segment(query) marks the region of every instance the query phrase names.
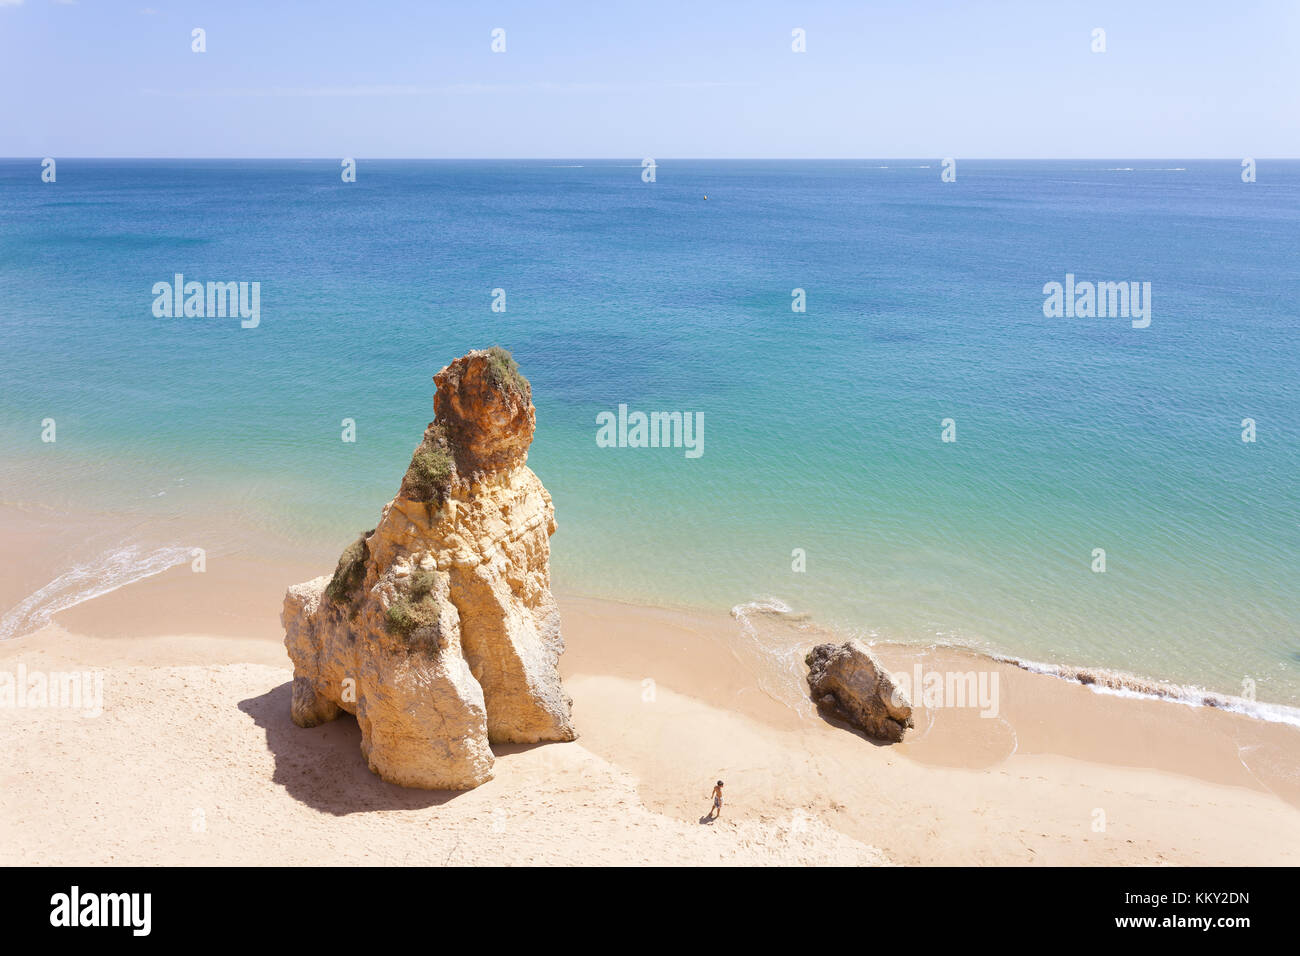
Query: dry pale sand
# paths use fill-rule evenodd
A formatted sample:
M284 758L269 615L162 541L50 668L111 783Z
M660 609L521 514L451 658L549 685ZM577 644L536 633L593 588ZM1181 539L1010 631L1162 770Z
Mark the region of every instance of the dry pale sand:
M65 611L39 633L0 643L0 669L104 671L104 714L93 719L57 709L0 711L0 861L4 864L880 864L1300 864L1300 730L1217 710L1106 695L954 650L877 649L893 669L981 670L999 675L999 717L981 718L974 709L918 709L916 728L902 746L879 746L796 705L745 652L733 619L560 596L569 648L563 665L581 735L578 743L499 748L496 779L468 794L412 791L385 784L366 770L353 718L305 731L288 720L289 667L275 617L283 587L315 572L231 561L198 576L179 568ZM714 779L726 780L727 802L720 822L701 823Z

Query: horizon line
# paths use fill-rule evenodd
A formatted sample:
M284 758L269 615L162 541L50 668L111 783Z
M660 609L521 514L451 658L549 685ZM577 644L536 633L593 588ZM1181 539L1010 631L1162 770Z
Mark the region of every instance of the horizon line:
M810 157L732 156L666 156L654 161L763 162L832 162L927 160L940 163L945 157L967 161L1054 162L1119 161L1141 162L1158 161L1211 162L1239 162L1244 158L1271 161L1298 161L1300 156L1071 156L1067 157L1009 156L964 156L954 154L946 157L920 155L906 156L832 156ZM341 157L336 155L300 156L188 156L64 155L64 159L83 160L265 161L332 161L344 158L371 161L481 161L487 162L580 160L588 162L641 161L646 157L620 156L359 156ZM0 161L30 161L37 154L0 156Z

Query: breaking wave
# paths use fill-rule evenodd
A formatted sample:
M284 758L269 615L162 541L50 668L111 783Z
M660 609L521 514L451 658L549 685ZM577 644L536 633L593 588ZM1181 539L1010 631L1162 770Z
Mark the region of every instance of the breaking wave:
M803 660L811 631L815 630L809 614L796 612L780 598L768 597L733 606L730 614L739 624L742 652L738 654L754 673L761 688L770 696L802 713L812 713L812 706L808 697Z
M135 546L127 546L103 554L89 563L75 566L57 577L10 609L0 620L0 640L32 633L47 625L54 614L189 561L192 548L172 546L148 550Z
M813 622L810 614L796 612L780 598L767 597L733 606L730 614L738 622L744 648L765 692L807 714L813 710L808 700L804 654L810 644L826 641L841 642L848 636ZM1020 668L1025 671L1083 684L1096 693L1164 701L1197 707L1212 707L1269 722L1300 727L1300 708L1281 704L1267 703L1187 685L1145 678L1115 670L1043 663L985 650L960 642L941 640L918 644L885 639L898 646L945 647ZM859 636L873 646L881 636L874 633Z
M1162 700L1186 705L1211 707L1241 714L1269 722L1300 726L1300 708L1261 702L1242 697L1209 691L1198 687L1148 679L1115 670L1049 664L1001 655L990 655L994 660L1012 665L1027 671L1083 684L1098 693L1120 696Z

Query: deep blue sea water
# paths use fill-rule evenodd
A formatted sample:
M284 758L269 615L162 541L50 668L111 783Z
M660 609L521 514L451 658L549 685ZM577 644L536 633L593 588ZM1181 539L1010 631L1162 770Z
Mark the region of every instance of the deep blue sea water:
M845 633L914 642L953 641L1036 661L1114 668L1240 695L1249 678L1263 701L1300 705L1300 161L1260 161L1257 183L1242 183L1239 161L958 161L957 182L942 183L938 161L660 161L656 183L642 182L640 160L421 162L360 160L356 183L341 182L338 161L58 161L56 183L41 183L39 159L0 160L0 439L5 503L124 522L144 550L202 543L231 553L260 547L265 534L326 564L390 497L432 411L432 374L471 347L507 346L533 384L539 425L530 461L556 500L553 572L560 589L651 603L720 608L771 598ZM237 318L155 318L152 287L178 273L193 281L260 281L260 325L244 330ZM1151 325L1135 330L1128 318L1045 318L1043 285L1076 279L1151 283ZM623 403L633 410L704 413L704 450L597 447L596 416ZM340 441L343 418L356 420L357 442ZM56 420L57 442L40 441L45 418ZM793 289L805 289L807 312L791 311ZM1244 418L1256 421L1257 442L1242 442ZM957 441L941 442L942 420L954 420ZM506 290L506 312L491 310L496 288ZM1092 571L1096 548L1106 550L1106 572Z

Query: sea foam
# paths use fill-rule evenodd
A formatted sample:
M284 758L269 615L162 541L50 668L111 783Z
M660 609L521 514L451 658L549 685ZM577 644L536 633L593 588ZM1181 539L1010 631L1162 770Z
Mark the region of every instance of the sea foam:
M132 544L103 553L89 563L77 565L61 574L10 609L0 620L0 640L32 633L47 625L54 614L116 590L121 587L155 575L189 560L192 547L170 546L149 550Z
M992 655L993 659L1030 672L1081 683L1096 693L1114 696L1159 700L1196 707L1205 706L1241 714L1265 721L1300 727L1300 708L1257 701L1243 697L1208 691L1199 687L1149 679L1114 670L1051 664L1002 655Z

